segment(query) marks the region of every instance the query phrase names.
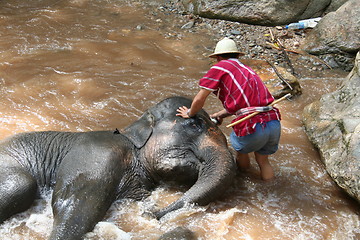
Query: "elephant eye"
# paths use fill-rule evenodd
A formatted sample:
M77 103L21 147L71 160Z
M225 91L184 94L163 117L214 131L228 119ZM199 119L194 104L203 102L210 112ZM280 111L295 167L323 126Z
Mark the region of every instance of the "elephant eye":
M187 132L192 133L201 133L203 131L204 127L204 122L201 118L195 117L197 118L190 118L185 120L183 126Z

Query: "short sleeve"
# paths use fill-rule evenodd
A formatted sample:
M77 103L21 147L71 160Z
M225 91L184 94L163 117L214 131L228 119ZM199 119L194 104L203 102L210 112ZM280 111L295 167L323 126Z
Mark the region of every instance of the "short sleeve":
M224 72L220 70L213 67L200 79L199 84L200 87L211 91L215 91L218 90L221 78L224 73Z

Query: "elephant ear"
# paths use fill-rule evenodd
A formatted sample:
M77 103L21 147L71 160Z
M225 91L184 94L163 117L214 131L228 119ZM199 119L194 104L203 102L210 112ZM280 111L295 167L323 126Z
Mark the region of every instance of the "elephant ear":
M124 129L123 134L138 148L142 148L150 137L153 131L154 121L154 116L148 111L146 111L139 120L138 120L128 127Z

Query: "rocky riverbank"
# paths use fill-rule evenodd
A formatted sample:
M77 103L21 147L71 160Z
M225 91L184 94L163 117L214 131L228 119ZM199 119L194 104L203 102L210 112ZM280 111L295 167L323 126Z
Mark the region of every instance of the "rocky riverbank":
M310 34L313 29L291 30L287 30L284 25L274 27L254 25L217 19L212 19L204 18L194 15L182 10L181 4L177 1L169 1L163 2L153 1L145 4L152 9L150 12L150 17L157 22L159 29L167 29L167 33L163 37L181 39L184 33L197 33L209 36L208 52L203 52L206 57L213 49L217 41L225 37L229 37L235 40L240 48L245 54L244 59L256 59L269 61L275 65L285 68L291 73L299 77L318 76L322 76L332 67L316 56L301 50L301 46L305 40L306 36ZM142 25L137 28L141 29Z
M217 0L178 0L186 10L199 16L209 18L231 20L237 22L266 26L276 26L313 18L322 17L310 35L306 37L306 42L300 47L312 54L319 56L330 66L334 68L341 68L349 72L353 68L355 56L360 49L360 35L359 31L360 23L359 17L360 11L360 2L357 0L315 0L293 1L281 1L273 0L263 1L245 0L239 1Z

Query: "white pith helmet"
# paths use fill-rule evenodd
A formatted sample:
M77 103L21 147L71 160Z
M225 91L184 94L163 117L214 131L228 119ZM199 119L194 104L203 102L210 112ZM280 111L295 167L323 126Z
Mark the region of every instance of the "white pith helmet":
M209 57L214 58L218 55L229 53L237 53L241 55L245 55L245 54L239 51L236 45L235 41L226 37L225 38L219 41L216 45L215 50L213 54L209 55Z

